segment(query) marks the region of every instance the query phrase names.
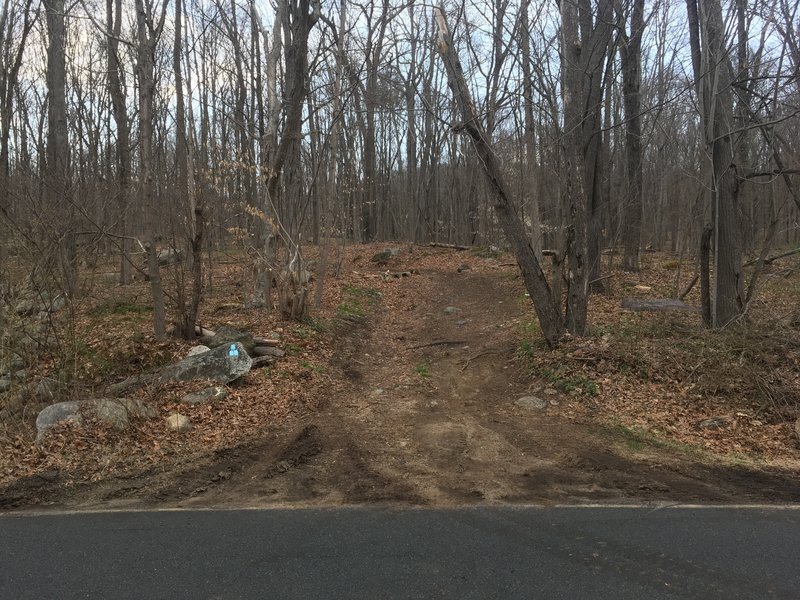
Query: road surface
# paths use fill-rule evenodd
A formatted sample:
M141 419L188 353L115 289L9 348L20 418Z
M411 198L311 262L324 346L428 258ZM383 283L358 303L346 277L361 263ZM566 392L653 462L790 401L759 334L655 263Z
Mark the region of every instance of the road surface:
M243 599L428 598L487 599L659 599L663 598L724 599L800 598L800 510L796 508L654 508L525 507L439 510L373 508L118 512L0 516L0 599Z

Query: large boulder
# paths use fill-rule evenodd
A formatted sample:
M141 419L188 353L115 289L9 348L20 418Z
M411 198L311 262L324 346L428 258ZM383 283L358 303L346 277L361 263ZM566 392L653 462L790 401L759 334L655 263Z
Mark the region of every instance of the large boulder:
M224 384L230 383L249 372L253 362L241 342L234 342L225 345L216 347L209 351L198 355L188 357L178 363L168 366L158 373L157 379L161 381L189 381L197 379L205 379Z
M241 344L249 355L253 350L256 345L252 334L238 330L232 327L227 326L223 326L216 330L218 331L206 341L206 345L211 348L216 348L222 346L227 346L237 342Z
M209 351L211 349L207 346L203 345L199 345L190 349L189 354L188 352L187 357L195 356Z
M80 401L69 401L56 403L45 408L40 412L36 419L37 435L37 443L42 440L50 428L57 424L68 421L81 426L84 421L84 415L91 416L108 426L116 430L123 430L129 427L131 417L138 418L153 418L157 414L155 408L138 399L110 399L103 398Z
M133 399L123 398L121 399L101 399L86 401L86 408L91 411L97 419L109 426L117 430L124 430L130 425L130 417L143 418L152 418L156 416L156 410L151 406L138 399Z
M76 401L66 401L57 403L44 408L38 415L36 419L37 435L37 442L40 442L50 428L60 423L71 422L80 426L83 422L83 418L80 411L80 403Z

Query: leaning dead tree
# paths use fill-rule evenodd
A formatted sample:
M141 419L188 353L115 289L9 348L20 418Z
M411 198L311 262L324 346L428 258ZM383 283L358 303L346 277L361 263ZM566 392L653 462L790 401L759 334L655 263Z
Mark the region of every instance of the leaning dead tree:
M513 209L511 194L499 165L497 157L489 143L469 91L458 55L453 46L451 34L443 10L438 7L434 9L438 27L437 49L442 58L447 73L448 83L463 119L457 130L466 133L477 153L494 199L494 211L517 259L526 288L533 302L542 331L549 345L554 347L566 331L558 306L552 295L546 277L522 222Z

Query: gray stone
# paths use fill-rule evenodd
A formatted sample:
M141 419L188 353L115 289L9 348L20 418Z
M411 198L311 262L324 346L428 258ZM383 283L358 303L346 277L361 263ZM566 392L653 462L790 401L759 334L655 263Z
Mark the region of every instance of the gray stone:
M189 357L173 365L168 366L157 374L156 379L162 381L190 381L196 379L206 379L225 384L232 382L250 371L252 364L252 360L241 343L236 342L219 346L205 353Z
M12 387L12 383L10 379L2 378L0 378L0 393L3 393L7 391Z
M215 335L208 339L206 345L211 348L216 348L222 346L228 346L233 343L238 342L243 346L247 353L251 353L255 345L252 334L238 330L232 327L226 326L222 326L216 331Z
M68 401L54 404L43 409L38 415L36 419L37 437L37 442L40 442L50 428L57 424L65 422L71 422L80 425L83 423L83 418L80 412L80 404L75 401Z
M203 345L199 345L192 348L187 355L187 357L195 356L209 351L211 349L207 346Z
M182 397L180 401L184 403L193 404L197 404L217 400L221 400L227 397L229 393L225 388L217 386L206 388L198 392L188 394Z
M176 249L172 248L164 248L157 253L158 261L160 266L166 266L180 262L182 260L182 256L180 251Z
M443 312L446 314L454 314L461 311L460 310L460 309L456 307L452 306L449 306L445 308Z
M0 366L0 375L5 376L20 370L24 369L25 365L24 360L20 356L16 354L12 354L8 362L4 363Z
M42 378L36 386L35 393L36 397L41 400L51 400L55 398L58 392L59 384L57 380L50 378Z
M271 356L257 356L252 359L251 370L274 364L277 359Z
M28 372L24 369L22 369L15 372L14 377L17 380L21 381L27 379L28 375Z
M252 352L254 356L269 356L279 358L285 356L285 352L279 348L274 347L270 346L255 346Z
M559 392L556 389L552 388L545 388L543 392L545 395L552 396L558 395Z
M391 259L393 255L389 249L384 250L384 251L377 253L371 257L371 262L375 263L379 265L385 265Z
M127 429L130 423L127 409L123 403L112 399L100 399L93 402L93 406L92 411L95 417L100 421L116 430L122 430Z
M192 427L190 419L186 416L178 413L173 413L166 418L166 423L169 430L176 432L185 432L191 430Z
M87 410L91 410L97 419L109 426L117 430L123 430L130 426L130 417L141 418L154 418L157 414L155 408L138 399L120 398L122 399L99 399L86 401Z
M154 418L157 416L157 412L155 408L141 400L124 398L125 399L117 399L117 401L122 402L128 411L129 415L137 418L148 419Z
M516 400L514 404L521 407L534 410L542 410L548 406L548 401L542 399L535 396L525 396Z
M465 325L470 321L466 319L464 319L456 321L456 325L459 326L463 326Z
M695 425L696 428L701 429L719 429L726 428L732 425L734 421L734 419L728 416L718 416L699 421Z

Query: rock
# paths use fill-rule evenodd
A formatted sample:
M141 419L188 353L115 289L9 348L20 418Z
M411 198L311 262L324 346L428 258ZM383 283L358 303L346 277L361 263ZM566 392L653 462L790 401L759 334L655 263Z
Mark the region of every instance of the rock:
M270 356L259 356L252 359L251 370L274 364L277 358Z
M445 308L443 312L446 314L454 314L461 311L460 310L460 309L454 306L449 306Z
M193 404L198 404L215 400L221 400L227 397L229 393L225 388L217 386L206 388L198 392L188 394L182 397L180 401L184 403Z
M179 262L183 259L180 251L176 249L172 248L164 248L158 252L158 260L159 266L168 266Z
M279 348L274 347L270 346L255 346L253 350L253 355L258 357L263 356L269 356L279 358L285 356L285 352Z
M122 430L127 429L130 423L127 409L123 403L112 399L99 399L94 402L94 406L92 410L97 419L116 430Z
M373 398L377 398L383 395L385 391L381 388L376 388L370 392L370 397Z
M514 404L521 407L534 410L540 410L546 408L548 405L548 401L542 399L535 396L524 396L515 401Z
M210 351L210 347L203 345L199 345L192 348L186 356L189 357L195 356Z
M148 419L157 417L157 410L152 406L138 399L130 399L126 398L116 400L122 402L128 411L129 415L137 418Z
M389 248L383 251L376 254L371 257L371 262L381 265L386 265L393 255Z
M15 372L14 377L16 380L21 381L27 379L28 376L28 372L24 369L22 369Z
M695 424L695 428L700 429L720 429L730 427L734 422L734 418L727 416L717 416L699 421Z
M456 321L456 325L459 326L463 326L465 325L470 321L466 319L464 319Z
M20 356L16 354L12 354L9 360L9 362L5 363L0 366L0 375L5 376L18 371L24 369L25 365L24 360Z
M559 392L556 389L552 388L545 388L543 392L545 395L552 396L558 395Z
M58 295L47 303L45 307L47 312L54 313L63 309L66 305L66 298L62 295Z
M251 353L256 345L253 337L250 333L241 331L229 326L222 326L216 332L207 342L206 345L211 348L216 348L224 345L225 346L238 342L243 346L247 353Z
M30 316L38 312L40 307L38 302L30 298L26 298L21 300L17 303L15 307L15 311L18 315L23 316Z
M57 380L50 378L44 378L40 380L35 389L35 394L38 399L43 400L51 400L55 398L58 392L59 384Z
M163 369L156 375L155 379L161 381L190 381L196 379L206 379L225 384L232 382L250 371L252 364L252 360L241 343L235 342L223 346L219 346L207 352L186 358L178 363L169 366Z
M38 415L36 419L37 437L37 443L43 439L47 431L55 425L64 422L71 422L80 425L83 423L83 418L80 412L80 406L79 402L73 401L55 403L43 409Z
M166 418L166 421L168 429L175 432L184 432L189 431L192 427L190 419L184 415L177 413L173 413Z
M7 391L12 387L12 383L10 379L4 378L0 378L0 393L3 393Z
M83 423L83 413L93 416L103 423L117 430L123 430L129 427L131 417L142 418L152 418L156 416L156 410L151 406L138 399L110 399L102 398L78 402L74 401L61 402L48 406L40 412L36 419L37 435L37 442L43 438L49 428L58 423L70 421L79 425Z

